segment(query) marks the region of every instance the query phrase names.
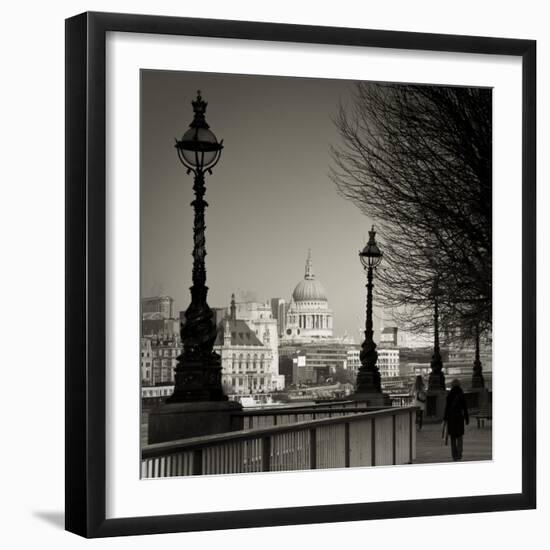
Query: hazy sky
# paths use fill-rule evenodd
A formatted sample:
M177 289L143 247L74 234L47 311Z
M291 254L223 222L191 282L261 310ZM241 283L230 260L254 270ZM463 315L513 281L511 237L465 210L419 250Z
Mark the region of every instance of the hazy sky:
M339 145L340 139L331 118L336 114L339 103L348 101L353 82L335 80L155 71L142 71L141 98L141 280L142 296L168 294L176 300L176 312L188 306L191 281L192 257L193 179L179 162L174 145L174 137L181 138L193 117L191 102L199 88L208 104L206 116L211 129L225 143L220 162L206 179L208 208L206 212L206 262L210 307L228 306L231 293L252 291L260 302L275 297L289 299L295 286L303 277L307 250L311 247L314 272L325 288L334 316L335 335L342 335L346 332L358 339L358 330L365 322L365 278L356 253L364 245L371 222L352 203L340 198L328 176L330 144Z

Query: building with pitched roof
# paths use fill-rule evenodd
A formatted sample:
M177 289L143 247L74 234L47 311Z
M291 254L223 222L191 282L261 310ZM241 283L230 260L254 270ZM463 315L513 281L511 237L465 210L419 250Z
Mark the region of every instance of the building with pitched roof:
M265 316L256 308L239 308L245 319L239 317L234 295L232 295L229 314L218 325L218 332L214 350L221 355L222 365L222 380L226 393L230 395L246 395L262 393L267 393L284 388L284 376L278 374L277 334L277 327L276 320L272 319L269 306L265 312Z

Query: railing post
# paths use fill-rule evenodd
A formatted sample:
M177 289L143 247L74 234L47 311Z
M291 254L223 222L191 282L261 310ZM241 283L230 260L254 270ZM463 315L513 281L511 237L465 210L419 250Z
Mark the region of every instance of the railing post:
M271 436L262 437L262 472L270 472L271 445Z
M194 451L193 452L192 475L202 475L203 471L202 463L203 453L202 449L198 449Z
M416 429L415 423L413 423L413 412L416 413L416 411L409 411L409 449L410 461L411 465L413 462L413 429Z
M376 465L376 426L375 417L372 417L371 422L371 465L374 466Z
M396 429L396 415L395 411L392 415L392 464L396 466L396 436L397 438Z
M309 429L310 435L310 469L317 469L317 439L316 428Z
M350 426L349 422L346 422L344 426L344 443L345 463L345 467L348 468L350 467Z

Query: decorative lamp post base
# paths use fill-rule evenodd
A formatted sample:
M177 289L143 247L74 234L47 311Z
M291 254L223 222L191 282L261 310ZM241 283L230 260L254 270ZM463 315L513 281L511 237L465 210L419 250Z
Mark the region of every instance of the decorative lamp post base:
M184 358L185 352L178 359L175 376L176 380L174 392L165 402L150 412L148 428L148 443L150 444L202 436L243 429L243 418L238 413L243 410L241 404L227 399L223 392L221 381L221 359L217 353L203 354L201 358Z
M447 394L445 382L445 376L443 372L441 360L438 351L432 361L432 371L429 376L426 403L426 412L425 417L427 421L439 422L443 420L445 411Z
M471 385L472 389L482 389L485 387L484 378L482 372L482 366L480 361L477 358L474 362L473 370L472 381ZM476 350L476 355L480 354Z
M175 370L175 387L174 392L170 397L166 399L166 403L178 403L212 401L227 401L227 397L223 391L221 381L221 375L222 369L220 356L214 352L205 357L196 359L186 358L182 354L178 359L178 363Z
M472 389L482 389L485 387L484 380L482 375L473 375L472 377L472 381L471 385Z
M474 396L473 399L473 405L481 409L487 409L489 405L489 399L488 395L489 393L485 385L484 378L481 372L481 367L475 364L474 371L472 377L470 390Z
M446 389L437 388L435 389L428 389L426 393L426 412L425 416L427 421L432 421L439 422L443 420L445 411L447 395Z
M369 392L356 392L348 397L351 401L360 402L364 404L364 406L371 407L391 407L391 401L390 397L386 394L381 392L375 391Z
M427 421L439 422L443 420L445 412L447 395L445 379L445 375L443 371L443 366L439 349L438 327L437 308L436 309L436 317L434 323L436 332L434 350L434 354L431 363L431 372L428 379L428 384L426 406L426 412L425 416Z
M446 392L445 377L443 372L431 372L428 379L428 391L432 391L434 392L441 391Z
M391 406L391 401L388 395L383 393L381 390L380 379L380 374L376 367L364 368L364 367L359 370L357 381L356 391L349 397L350 400L358 402L364 402L368 406L376 407L381 406Z
M150 412L148 428L148 444L159 443L239 430L243 430L243 417L239 414L242 410L242 406L238 403L233 401L200 401L202 402L165 403Z

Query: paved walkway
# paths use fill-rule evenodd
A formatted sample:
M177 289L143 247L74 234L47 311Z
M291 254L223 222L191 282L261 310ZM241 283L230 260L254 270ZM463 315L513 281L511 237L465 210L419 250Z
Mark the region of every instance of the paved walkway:
M442 425L439 423L435 424L424 424L421 431L417 431L417 457L414 463L427 463L448 462L452 462L450 441L446 447L441 437L442 429ZM463 461L467 461L492 460L492 421L487 422L484 428L478 428L475 419L474 418L466 428L464 437L463 452Z

